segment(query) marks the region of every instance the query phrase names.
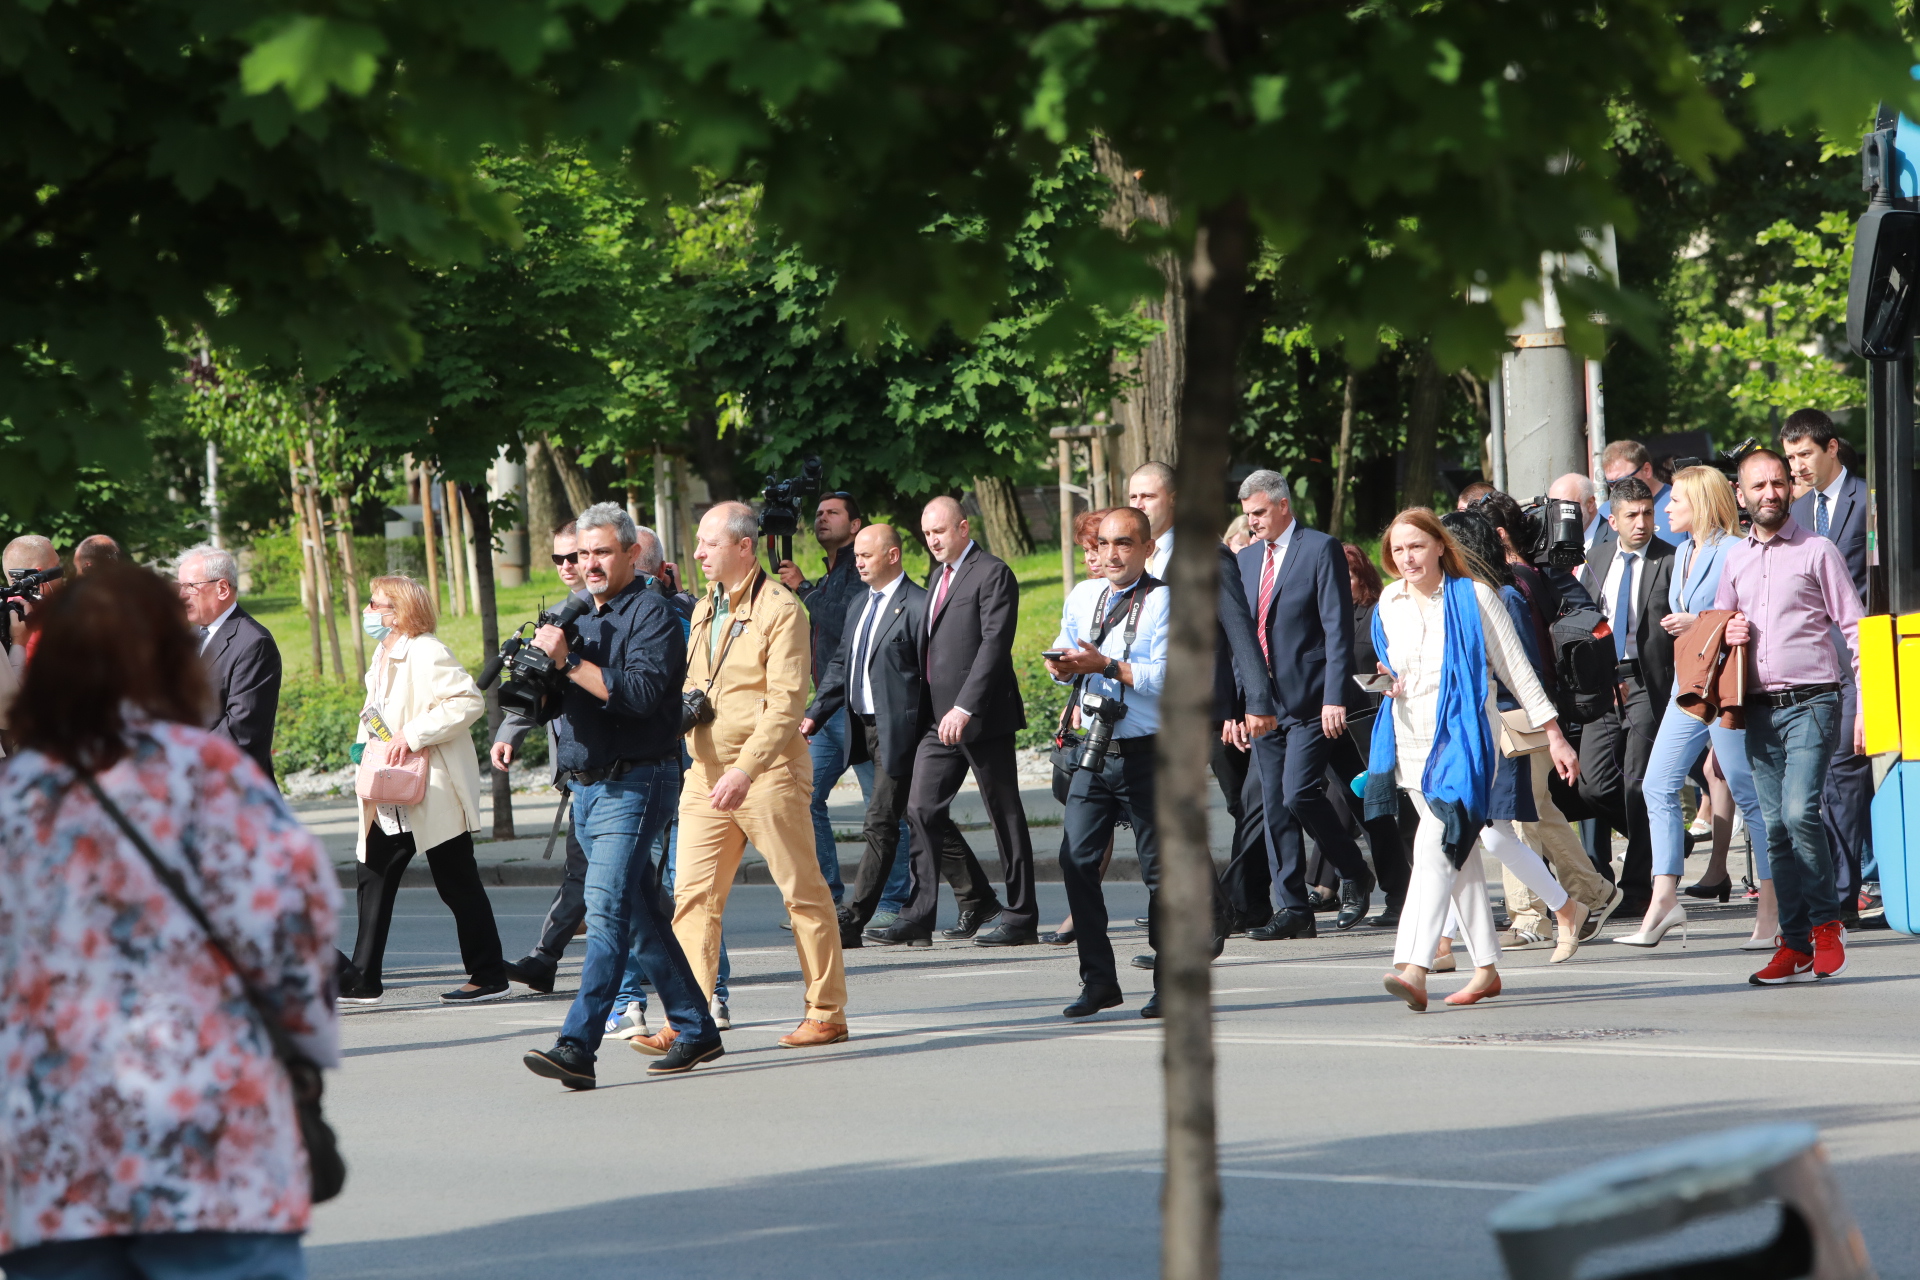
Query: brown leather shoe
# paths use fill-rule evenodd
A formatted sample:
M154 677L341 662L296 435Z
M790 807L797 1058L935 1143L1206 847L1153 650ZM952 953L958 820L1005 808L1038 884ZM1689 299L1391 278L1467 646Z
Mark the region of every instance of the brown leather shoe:
M834 1024L812 1019L803 1019L793 1032L779 1039L778 1044L784 1047L818 1047L846 1041L848 1037L847 1027L843 1024Z
M678 1032L669 1026L650 1036L630 1038L628 1042L631 1048L637 1052L649 1056L665 1056L678 1036Z

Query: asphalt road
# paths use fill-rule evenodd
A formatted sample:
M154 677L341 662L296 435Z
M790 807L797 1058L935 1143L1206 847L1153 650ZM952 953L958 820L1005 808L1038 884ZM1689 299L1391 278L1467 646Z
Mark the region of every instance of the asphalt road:
M392 941L387 1005L347 1015L345 1065L330 1081L329 1108L352 1168L346 1193L317 1211L308 1257L315 1280L351 1277L761 1277L1146 1277L1158 1275L1159 1027L1138 1018L1148 975L1123 969L1129 1004L1081 1025L1057 1016L1077 986L1071 949L865 949L849 954L851 1042L805 1053L774 1045L801 1013L797 966L774 889L738 886L730 914L734 1023L725 1060L680 1079L645 1080L645 1060L619 1044L603 1049L598 1090L574 1095L523 1070L521 1052L550 1041L567 1007L574 967L563 968L561 993L452 1010L431 1001L460 978L451 920L429 889L404 891ZM1802 1119L1820 1126L1881 1277L1920 1276L1920 1027L1920 947L1885 931L1856 937L1851 971L1820 987L1749 988L1748 910L1699 909L1690 943L1646 952L1590 943L1570 965L1547 967L1545 950L1508 954L1503 997L1416 1017L1379 988L1392 942L1378 930L1275 945L1235 939L1215 968L1226 1272L1229 1276L1487 1278L1503 1275L1484 1217L1515 1190L1600 1159L1675 1138L1762 1120ZM1766 1238L1773 1218L1763 1209L1670 1240L1593 1259L1587 1277ZM527 887L492 891L510 956L530 944L549 891ZM1145 907L1140 885L1109 886L1115 919L1129 920ZM1145 949L1142 929L1119 934L1121 956ZM1059 885L1041 886L1050 919L1064 908ZM1436 994L1465 980L1437 976Z

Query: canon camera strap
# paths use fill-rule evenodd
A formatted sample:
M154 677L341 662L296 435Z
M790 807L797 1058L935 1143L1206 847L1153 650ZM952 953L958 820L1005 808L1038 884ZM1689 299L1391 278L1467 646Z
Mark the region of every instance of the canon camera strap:
M1124 611L1125 623L1122 633L1123 654L1120 660L1131 662L1131 647L1137 635L1137 624L1147 598L1152 590L1165 585L1162 581L1144 573L1128 591L1130 598ZM1114 589L1109 585L1102 594L1096 608L1097 630L1092 642L1096 649L1103 643L1120 614L1110 612L1108 608ZM1077 677L1069 706L1077 702L1081 694L1084 677ZM1126 685L1121 682L1120 703L1125 704Z

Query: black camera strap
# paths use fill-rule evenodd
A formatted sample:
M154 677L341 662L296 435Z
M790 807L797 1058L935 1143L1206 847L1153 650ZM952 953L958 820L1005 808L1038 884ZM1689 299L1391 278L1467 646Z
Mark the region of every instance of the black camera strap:
M1124 613L1125 625L1122 632L1123 650L1121 661L1130 661L1131 647L1136 637L1138 621L1149 593L1154 589L1166 585L1162 581L1144 573L1128 591L1132 596ZM1108 611L1114 588L1109 584L1102 592L1095 610L1096 629L1092 642L1096 649L1104 642L1120 615ZM1066 734L1072 708L1079 704L1086 676L1075 676L1056 737ZM1122 682L1119 702L1124 706L1126 687Z

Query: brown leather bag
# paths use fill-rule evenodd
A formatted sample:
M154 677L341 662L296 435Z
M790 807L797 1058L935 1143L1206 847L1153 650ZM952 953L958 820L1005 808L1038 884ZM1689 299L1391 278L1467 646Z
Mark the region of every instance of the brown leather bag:
M1736 610L1707 610L1698 615L1693 623L1675 639L1674 653L1675 700L1680 709L1700 721L1710 723L1716 719L1723 728L1743 729L1746 691L1746 667L1744 645L1729 645L1725 638L1726 627Z

